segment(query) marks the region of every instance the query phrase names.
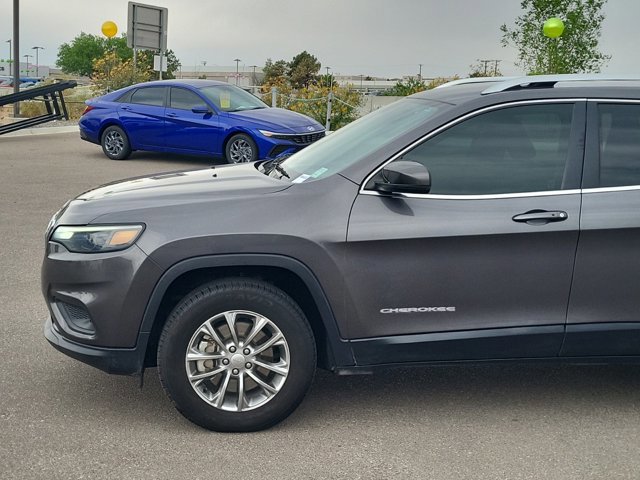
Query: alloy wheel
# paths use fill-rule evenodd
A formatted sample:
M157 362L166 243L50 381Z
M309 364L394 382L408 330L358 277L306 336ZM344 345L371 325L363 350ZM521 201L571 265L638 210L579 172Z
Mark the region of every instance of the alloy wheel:
M189 341L185 357L185 366L188 379L192 387L203 400L215 408L228 411L239 412L255 409L270 401L282 388L289 372L289 347L283 334L273 322L257 313L240 310L230 310L208 319L199 327Z
M104 145L105 149L110 155L115 156L119 155L123 150L125 145L125 141L121 134L114 130L110 130L106 135L104 141Z
M248 142L242 138L238 138L232 142L229 150L230 158L233 163L243 163L252 161L254 156L252 145Z

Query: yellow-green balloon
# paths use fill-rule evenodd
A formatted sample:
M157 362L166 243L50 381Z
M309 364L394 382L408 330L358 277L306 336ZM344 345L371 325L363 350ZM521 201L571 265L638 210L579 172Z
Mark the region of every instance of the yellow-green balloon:
M543 28L543 32L546 37L553 38L557 38L561 36L563 32L565 27L563 22L560 18L552 17L545 21Z
M117 33L118 29L116 24L112 21L105 21L102 25L101 30L104 35L109 38L110 38L114 37Z

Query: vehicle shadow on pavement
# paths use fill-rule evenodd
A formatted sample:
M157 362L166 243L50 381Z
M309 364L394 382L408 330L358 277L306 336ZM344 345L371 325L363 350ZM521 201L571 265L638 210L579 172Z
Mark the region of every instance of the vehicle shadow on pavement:
M137 151L132 153L131 158L125 161L129 162L144 161L165 162L169 162L173 163L183 161L195 164L200 164L204 167L211 165L223 165L227 164L225 159L219 157L179 154L169 153L149 152ZM104 156L102 155L103 160L105 160Z
M369 376L339 376L319 370L309 393L299 408L286 420L270 430L296 431L301 429L306 431L321 430L329 424L333 426L420 424L448 421L453 423L503 420L515 422L539 419L568 411L577 411L589 415L609 409L622 413L636 411L640 400L640 366L494 365L477 366L421 367L380 370ZM86 409L102 412L119 422L163 424L163 428L190 429L202 430L187 421L174 409L162 389L155 369L147 369L143 389L139 390L139 378L110 376L84 366L76 366L84 371L76 373L83 381L73 381L76 371L66 368L68 401L74 405L73 411L80 412Z

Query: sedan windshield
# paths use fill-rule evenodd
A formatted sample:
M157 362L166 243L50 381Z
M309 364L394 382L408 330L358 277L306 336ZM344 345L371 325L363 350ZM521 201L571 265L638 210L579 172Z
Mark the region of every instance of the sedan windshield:
M255 96L237 87L230 85L217 85L200 88L200 92L218 108L223 111L230 112L267 108L268 106Z
M419 99L404 99L369 114L302 150L278 164L276 168L267 169L270 176L278 178L290 178L293 183L301 183L320 179L339 172L361 160L366 156L402 135L449 106L445 104Z

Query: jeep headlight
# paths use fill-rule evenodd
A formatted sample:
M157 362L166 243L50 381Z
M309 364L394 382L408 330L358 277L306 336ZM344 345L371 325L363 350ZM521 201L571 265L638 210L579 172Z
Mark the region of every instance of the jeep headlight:
M51 236L51 241L62 244L67 250L77 253L97 253L108 252L126 249L134 243L138 239L144 228L144 225L93 225L89 226L58 226Z

